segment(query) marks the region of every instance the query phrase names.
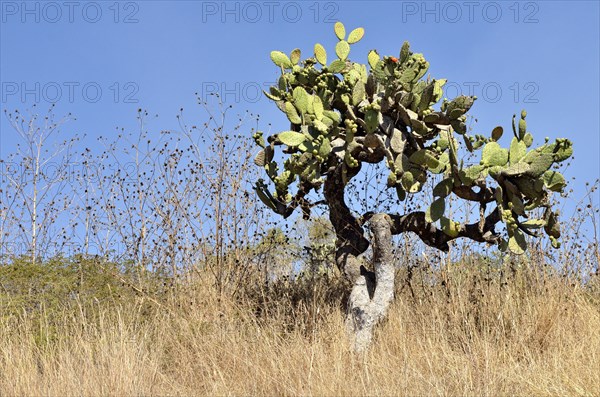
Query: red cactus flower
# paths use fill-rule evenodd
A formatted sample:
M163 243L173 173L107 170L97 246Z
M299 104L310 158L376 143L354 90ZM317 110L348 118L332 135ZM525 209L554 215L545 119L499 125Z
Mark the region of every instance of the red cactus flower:
M390 60L395 63L399 62L397 61L399 60L395 57L390 57Z

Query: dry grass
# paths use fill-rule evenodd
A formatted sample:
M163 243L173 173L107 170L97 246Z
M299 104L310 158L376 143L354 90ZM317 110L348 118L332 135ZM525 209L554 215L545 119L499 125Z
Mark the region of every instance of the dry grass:
M272 298L272 305L291 309L256 317L256 301L235 302L225 297L218 298L204 282L198 281L175 292L159 307L143 298L126 304L76 305L64 311L58 318L23 316L3 319L0 325L0 395L48 395L57 396L80 395L336 395L437 395L460 396L543 395L600 395L600 293L589 286L584 288L555 275L521 271L502 282L484 280L477 271L455 268L433 274L434 285L412 295L404 288L392 308L387 322L380 327L372 350L364 356L353 355L346 338L341 310L316 298L310 302L290 303L289 296L280 295Z

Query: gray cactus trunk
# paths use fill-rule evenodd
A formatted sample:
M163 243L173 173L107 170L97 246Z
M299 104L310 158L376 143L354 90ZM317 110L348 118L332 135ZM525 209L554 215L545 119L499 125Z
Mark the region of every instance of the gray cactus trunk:
M369 271L361 266L360 275L356 279L349 298L346 326L353 340L355 352L364 352L371 344L374 327L386 316L388 308L394 297L395 267L393 261L391 228L393 223L387 214L375 214L370 221L370 228L373 235L372 239L374 272Z

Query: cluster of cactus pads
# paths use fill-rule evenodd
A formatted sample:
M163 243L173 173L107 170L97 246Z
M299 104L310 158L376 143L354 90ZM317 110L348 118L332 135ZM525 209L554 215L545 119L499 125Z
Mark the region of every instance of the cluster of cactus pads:
M466 126L467 114L477 97L461 96L449 101L442 97L445 79L424 78L430 66L421 53L411 53L408 41L404 43L398 57L389 56L381 57L374 49L368 53L368 66L349 60L350 47L363 37L364 29L358 28L346 34L344 25L338 21L334 28L337 39L334 60L321 44L314 45L314 55L301 61L301 51L295 48L289 55L279 51L272 51L271 60L282 70L278 83L265 93L289 119L291 129L271 136L265 141L261 131L254 132L253 138L261 148L254 161L257 165L264 168L275 189L271 190L262 178L255 186L260 199L275 212L288 216L295 207L303 204L305 195L312 190L318 190L335 169L341 167L341 183L346 185L362 162L374 163L384 161L389 169L387 186L396 190L399 200L421 191L431 174L441 174L441 180L433 189L434 200L425 215L427 222L437 223L442 231L451 237L458 235L459 223L444 216L445 202L449 194L478 187L477 199L483 207L495 201L501 219L506 225L508 239L501 238L496 241L502 250L523 253L526 247L525 234L536 235L537 229L544 229L556 248L560 234L557 215L550 207L550 192L562 192L566 184L563 176L553 166L572 156L572 143L564 138L532 149L533 137L527 129L526 112L522 111L518 123L513 115L513 137L509 148L502 148L498 142L503 133L502 127L495 127L489 136L469 135ZM482 151L479 165L465 166L458 153L459 140L469 152ZM274 159L276 146L283 146L286 156L282 170ZM297 188L294 196L289 189L293 184ZM442 100L439 110L432 108ZM532 218L533 213L540 214L540 219ZM546 210L530 212L538 207Z

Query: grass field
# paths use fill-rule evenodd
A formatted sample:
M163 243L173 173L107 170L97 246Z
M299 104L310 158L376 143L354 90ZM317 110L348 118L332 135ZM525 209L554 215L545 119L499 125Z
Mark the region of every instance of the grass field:
M408 284L406 275L400 270L397 297L386 322L379 327L373 348L363 356L352 353L343 325L343 312L336 297L336 282L320 280L309 283L255 289L235 297L215 293L208 278L191 278L157 296L142 295L83 301L76 298L46 309L43 304L34 310L4 311L0 325L0 396L198 395L377 396L403 395L492 396L514 395L527 396L600 396L600 283L594 278L583 284L542 266L517 267L493 274L469 260L434 271L425 266L416 270ZM4 310L11 302L4 299Z

